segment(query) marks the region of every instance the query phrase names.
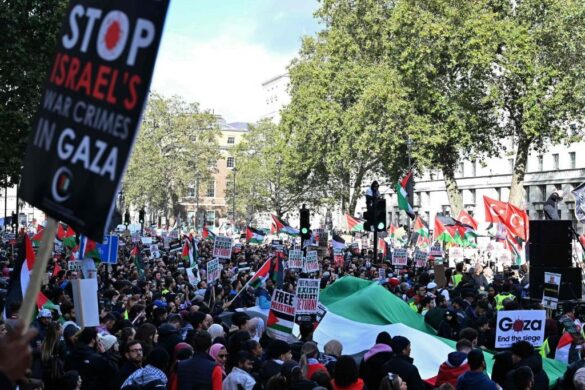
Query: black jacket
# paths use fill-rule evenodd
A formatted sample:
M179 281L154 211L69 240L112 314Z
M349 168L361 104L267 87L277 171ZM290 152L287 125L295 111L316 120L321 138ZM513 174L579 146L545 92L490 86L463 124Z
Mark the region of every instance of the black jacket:
M82 379L82 390L101 390L116 389L118 373L118 368L110 361L106 357L84 344L78 344L65 361L65 371L74 370L78 372Z
M533 390L549 390L549 379L546 373L543 369L541 356L537 353L535 353L528 357L523 359L514 365L512 370L506 375L506 389L513 390L517 388L514 385L514 376L515 370L521 367L527 366L531 369L534 375L534 383Z
M192 358L178 363L177 370L178 386L179 390L203 390L212 388L211 383L213 370L217 364L211 356L206 353L196 352Z
M363 379L365 384L368 389L377 389L380 387L380 383L382 379L385 374L382 369L385 363L389 361L393 356L393 352L379 352L368 358L368 360L362 359L359 368L359 376Z
M389 372L399 375L406 383L409 390L425 390L425 385L421 378L417 368L413 363L413 359L403 355L396 355L383 365L382 370L382 376L386 375Z
M263 386L265 387L267 382L271 377L280 373L281 371L282 365L278 363L271 359L264 362L260 371L260 379Z

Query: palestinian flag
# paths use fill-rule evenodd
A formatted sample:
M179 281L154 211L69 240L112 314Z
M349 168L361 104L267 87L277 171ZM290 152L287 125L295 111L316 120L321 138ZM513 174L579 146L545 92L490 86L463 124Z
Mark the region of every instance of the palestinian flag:
M360 232L364 230L363 227L364 221L360 219L358 219L346 213L345 215L347 224L347 231L352 232Z
M380 331L386 331L393 336L398 335L403 336L410 340L412 351L410 355L419 371L421 377L432 386L441 364L445 361L448 354L454 351L456 342L438 337L435 330L426 324L423 316L415 312L402 300L375 282L348 276L338 280L320 292L320 303L324 305L328 311L315 331L313 338L318 344L322 345L332 339L342 340L344 354L353 355L361 355L375 344L375 340ZM543 366L552 384L564 374L567 366L560 362L549 359L543 359ZM488 374L491 374L493 363L493 354L484 351Z
M247 284L252 287L255 288L259 287L269 276L271 268L271 259L268 259L256 272L254 275Z
M276 228L275 224L273 222L270 227L270 235L275 235L277 231Z
M182 258L189 261L189 264L192 264L192 254L188 240L184 240L184 244L182 250Z
M77 245L76 238L76 234L74 230L69 226L62 239L63 245L71 249L71 248L75 248Z
M91 258L95 260L101 261L101 256L100 252L97 247L96 242L83 235L80 236L80 241L78 255L78 259Z
M419 236L428 237L429 237L429 230L428 225L421 217L417 216L417 217L414 224L413 230L419 234Z
M346 245L345 240L338 235L333 235L332 240L332 246L333 250L341 250L345 249Z
M208 226L204 226L202 232L202 237L203 239L207 239L213 241L215 238L216 234L211 231L206 227Z
M30 275L34 267L36 256L30 239L28 235L24 235L24 239L18 252L19 258L12 272L8 289L5 301L6 314L7 318L14 314L8 311L13 307L20 306L24 298L30 279ZM50 301L42 292L39 292L36 299L37 309L45 308L59 311L59 306Z
M251 244L262 244L265 238L265 235L263 231L249 227L247 227L246 230L246 241Z
M382 253L383 257L383 259L386 259L387 257L388 250L388 246L387 242L383 239L382 238L378 238L378 246L377 244L378 249L378 253Z
M439 241L445 243L450 243L455 242L454 238L445 226L442 220L444 217L439 216L435 216L434 231L434 240Z
M286 224L280 219L276 216L272 214L272 217L274 224L276 228L276 233L282 233L293 236L298 236L299 234L299 230L293 228L287 224Z
M400 210L404 210L411 219L415 219L415 215L411 205L410 198L412 197L414 184L413 178L412 171L409 171L407 175L399 182L396 184L395 189L398 199L398 206Z
M62 224L60 223L58 223L57 235L57 239L62 242L65 237L66 233L66 232Z
M37 232L31 239L33 246L33 247L37 248L40 246L40 242L41 242L44 230L44 229L41 228L41 229L37 231Z

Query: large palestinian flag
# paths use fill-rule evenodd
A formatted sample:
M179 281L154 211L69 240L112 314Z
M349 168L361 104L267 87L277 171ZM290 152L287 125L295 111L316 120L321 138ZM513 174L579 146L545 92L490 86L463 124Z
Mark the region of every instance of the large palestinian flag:
M352 277L344 277L320 292L320 302L325 305L328 311L314 333L314 339L320 346L333 339L340 340L343 345L344 354L359 355L372 347L379 332L386 331L393 336L400 335L410 339L412 350L411 354L422 378L432 384L440 366L446 359L449 352L454 352L455 342L438 337L433 329L425 323L423 317L412 310L405 302L374 282ZM551 383L555 383L557 379L563 375L566 369L565 364L549 359L544 359L543 364ZM490 353L484 351L489 372L491 372L493 359Z

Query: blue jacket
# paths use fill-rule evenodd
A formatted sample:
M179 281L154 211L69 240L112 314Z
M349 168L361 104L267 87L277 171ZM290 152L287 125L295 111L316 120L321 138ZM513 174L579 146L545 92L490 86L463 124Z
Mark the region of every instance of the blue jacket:
M461 375L458 380L456 390L497 390L498 386L483 372L468 371Z

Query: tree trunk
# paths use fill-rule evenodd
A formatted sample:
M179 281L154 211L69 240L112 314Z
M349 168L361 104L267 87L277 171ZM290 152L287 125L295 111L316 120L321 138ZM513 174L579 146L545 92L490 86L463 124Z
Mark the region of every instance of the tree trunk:
M353 183L353 192L351 195L349 205L349 209L348 211L352 216L355 215L355 210L358 198L363 195L361 190L363 179L366 172L366 169L360 169L357 173L355 179Z
M522 207L524 196L524 190L523 186L527 165L528 156L531 142L525 136L521 136L518 143L511 182L511 187L508 202L518 207Z
M443 168L442 170L443 172L445 185L447 192L448 197L451 208L451 215L456 217L463 208L463 201L461 193L459 191L457 183L452 169L447 169Z

